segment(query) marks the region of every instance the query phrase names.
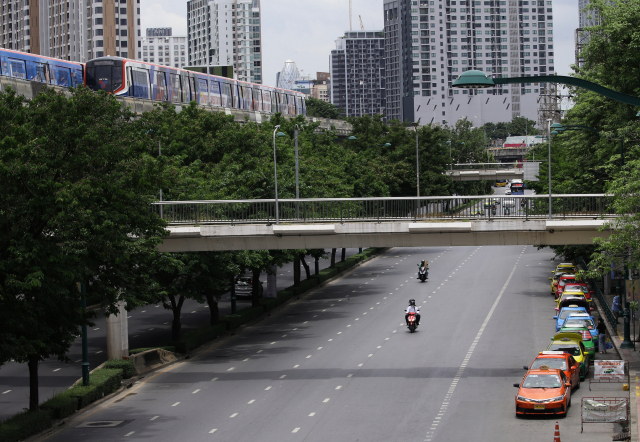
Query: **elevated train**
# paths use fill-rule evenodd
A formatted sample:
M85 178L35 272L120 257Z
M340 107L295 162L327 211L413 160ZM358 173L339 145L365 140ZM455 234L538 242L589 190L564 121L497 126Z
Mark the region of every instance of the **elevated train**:
M201 105L222 108L229 108L270 113L280 112L285 115L306 115L304 95L300 93L231 79L212 75L116 57L103 57L86 62L85 85L93 90L104 90L115 95L170 102L178 104L194 101Z
M222 77L117 57L102 57L83 64L9 50L0 49L0 75L30 81L35 81L63 87L73 87L83 84L93 90L102 90L120 96L184 104L194 101L201 105L218 108L227 108L270 113L280 113L291 116L306 115L306 102L302 93L249 83Z

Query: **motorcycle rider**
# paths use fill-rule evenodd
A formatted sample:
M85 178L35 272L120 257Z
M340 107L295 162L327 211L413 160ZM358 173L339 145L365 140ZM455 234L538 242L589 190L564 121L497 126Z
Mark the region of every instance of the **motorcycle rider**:
M416 317L416 325L419 325L421 316L419 312L419 306L416 306L415 300L410 298L408 307L406 309L405 320L408 326L408 321L409 313L415 313Z
M428 261L422 260L420 264L418 264L419 270L417 279L420 279L420 271L423 267L426 271L426 279L428 279L428 269L429 271Z

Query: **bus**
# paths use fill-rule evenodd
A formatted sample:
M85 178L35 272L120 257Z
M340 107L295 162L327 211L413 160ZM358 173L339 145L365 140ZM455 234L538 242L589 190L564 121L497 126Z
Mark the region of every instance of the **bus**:
M524 195L524 191L526 187L522 180L516 179L514 179L510 185L511 195L515 196L518 195Z

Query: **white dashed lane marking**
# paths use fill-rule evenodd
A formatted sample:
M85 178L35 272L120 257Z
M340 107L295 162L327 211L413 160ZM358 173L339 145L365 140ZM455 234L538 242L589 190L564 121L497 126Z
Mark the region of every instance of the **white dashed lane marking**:
M230 418L233 418L237 416L238 414L239 413L235 413L231 415Z
M300 429L301 428L296 428L291 432L293 433L297 433Z
M150 421L153 421L157 419L158 417L159 419L159 416L155 416L151 418Z
M8 390L6 391L5 391L1 394L6 394L12 391L13 390Z
M201 389L196 389L196 390L191 393L194 394L195 394L199 392L200 390Z
M309 417L312 417L317 413L313 412L309 414Z
M179 402L177 402L173 404L172 407L175 407L181 403Z
M210 434L214 433L218 430L216 429L211 429L213 430L209 431Z
M126 437L130 436L136 432L134 431L132 431L128 433L124 436Z
M330 401L330 398L326 398L323 402L324 403L326 403Z

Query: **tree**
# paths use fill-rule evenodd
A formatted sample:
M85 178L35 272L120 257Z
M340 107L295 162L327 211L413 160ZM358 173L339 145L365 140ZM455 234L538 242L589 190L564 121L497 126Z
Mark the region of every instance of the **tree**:
M330 103L311 97L306 97L307 115L309 117L314 117L336 119L344 119L345 115L345 110L338 107Z
M149 300L150 293L144 267L164 234L164 222L148 209L162 183L163 163L148 155L148 143L133 115L112 96L80 88L71 90L71 98L47 89L28 102L11 91L0 94L0 182L3 188L0 203L0 338L0 364L12 359L18 362L28 362L30 374L30 410L37 410L39 401L37 363L53 354L63 360L81 325L90 323L90 315L81 310L77 282L91 281L90 290L97 295L108 312L116 312L118 301L125 300L131 307Z

